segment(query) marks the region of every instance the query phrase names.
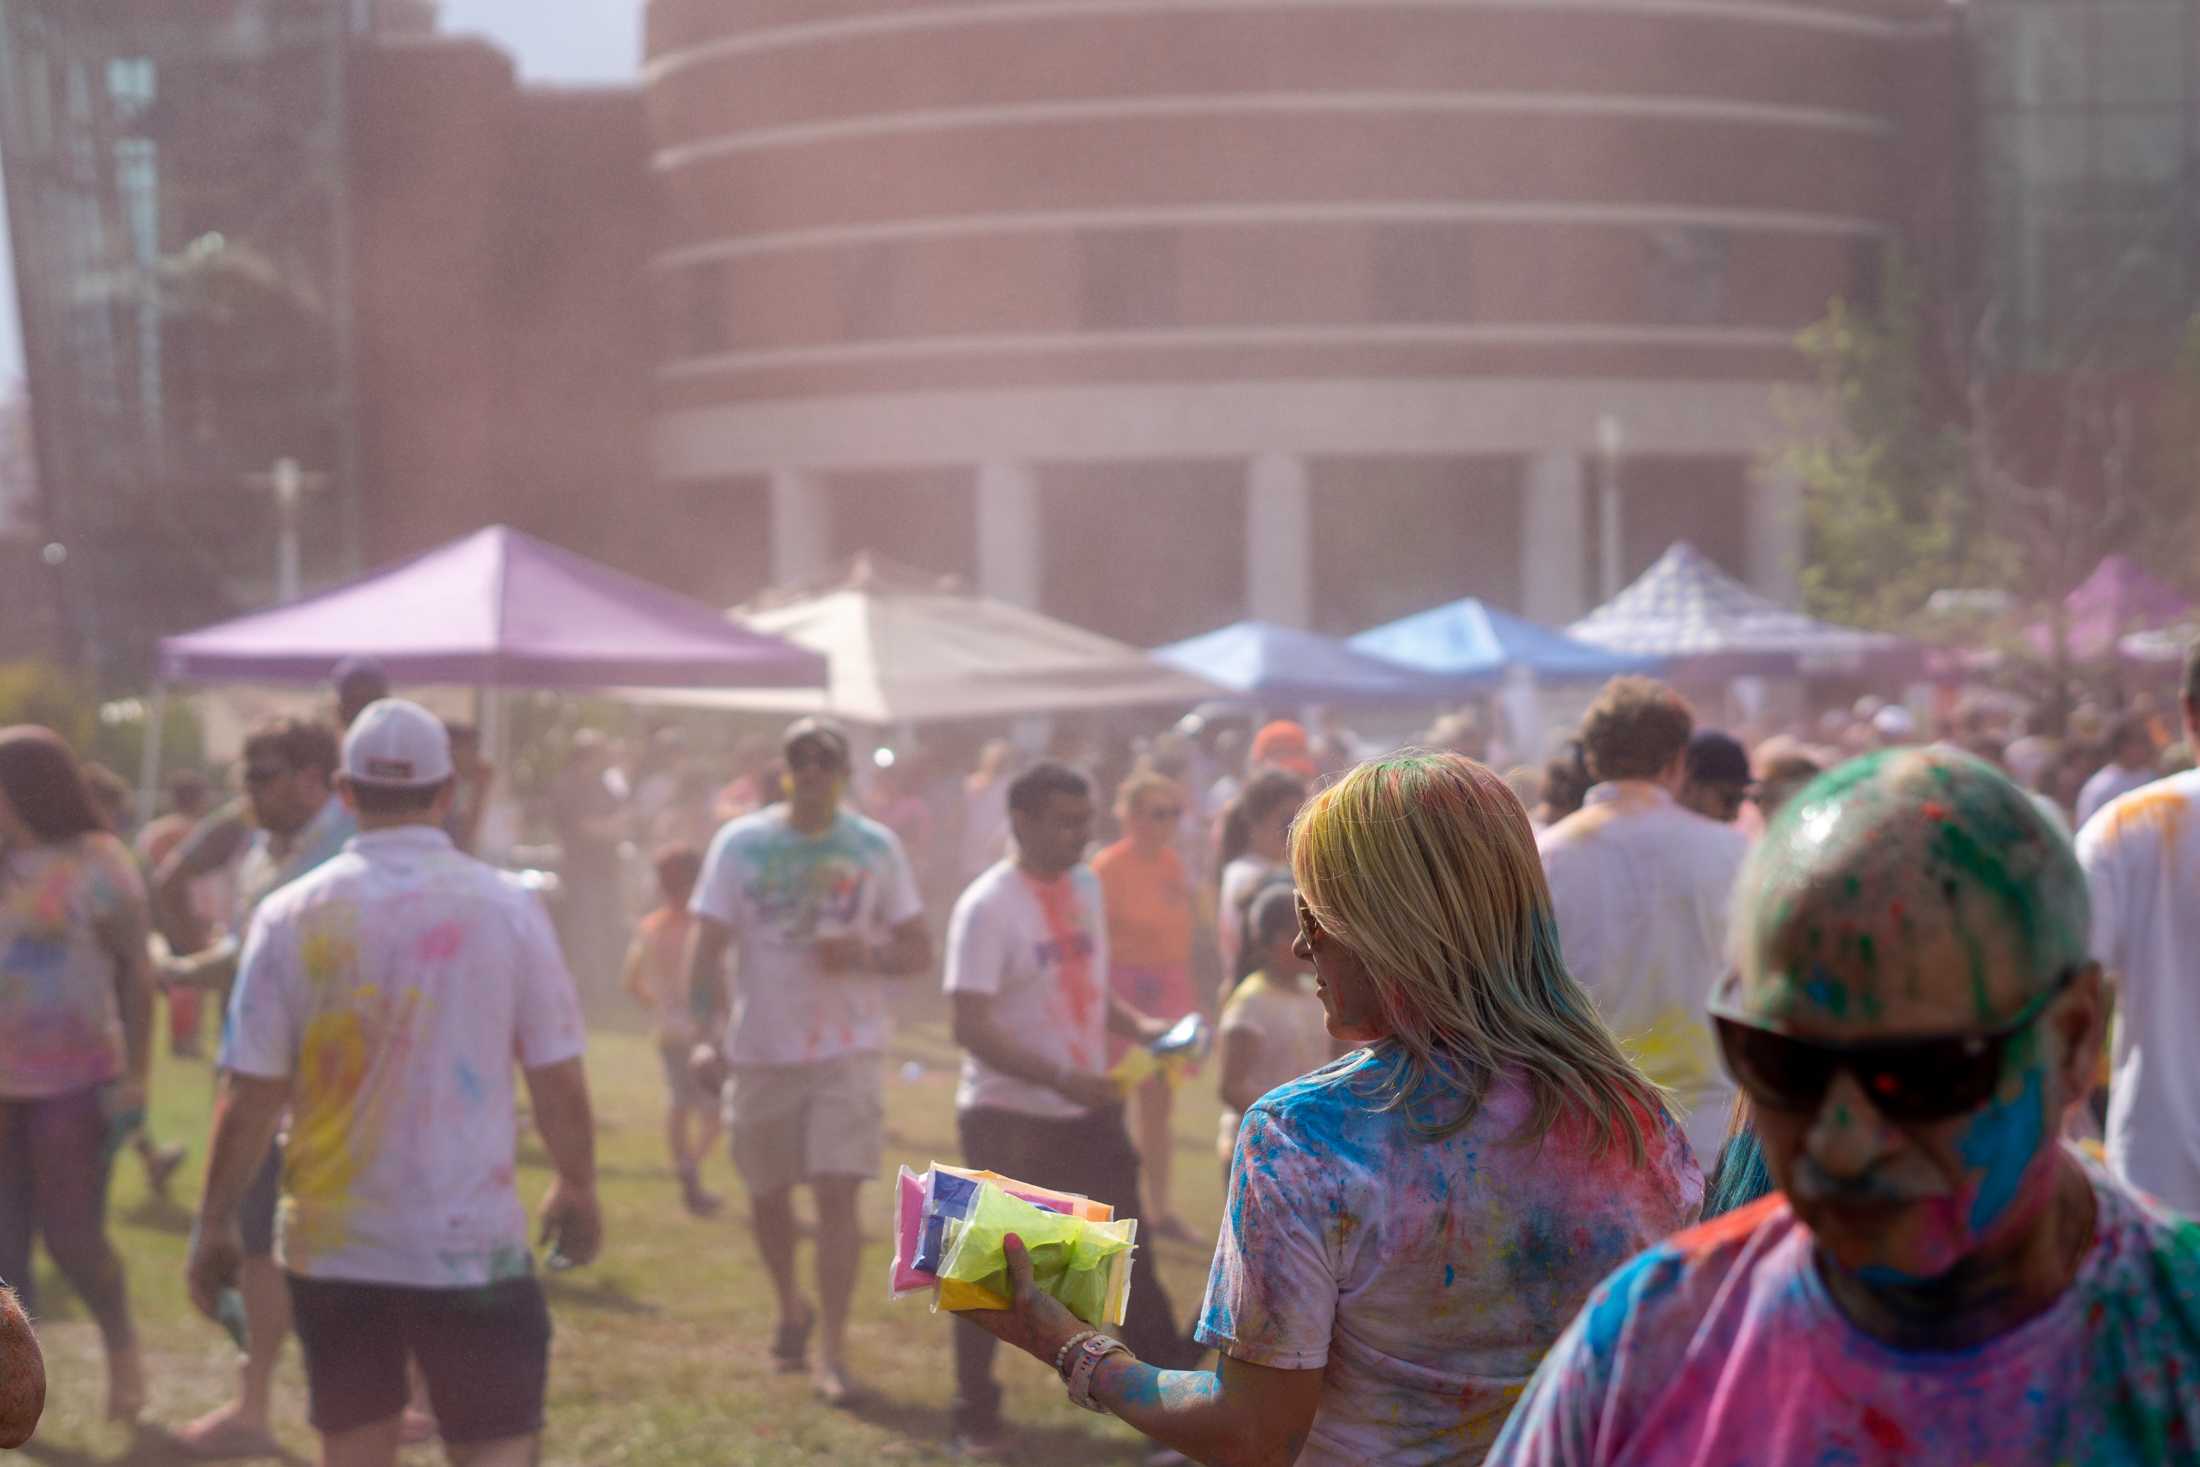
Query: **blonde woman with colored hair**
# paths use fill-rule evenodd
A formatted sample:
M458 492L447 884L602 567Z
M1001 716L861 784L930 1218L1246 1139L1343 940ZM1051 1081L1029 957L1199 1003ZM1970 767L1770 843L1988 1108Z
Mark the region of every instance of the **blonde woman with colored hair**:
M1246 1111L1198 1337L1223 1352L1218 1372L1165 1372L1142 1364L1028 1286L1028 1265L1012 1250L1019 1287L1012 1309L970 1317L1063 1369L1072 1394L1202 1463L1479 1463L1539 1360L1605 1273L1696 1217L1703 1180L1658 1091L1631 1066L1565 968L1525 811L1501 777L1463 756L1412 752L1362 765L1314 796L1294 822L1289 851L1301 907L1297 954L1313 966L1330 1033L1360 1048L1268 1093Z

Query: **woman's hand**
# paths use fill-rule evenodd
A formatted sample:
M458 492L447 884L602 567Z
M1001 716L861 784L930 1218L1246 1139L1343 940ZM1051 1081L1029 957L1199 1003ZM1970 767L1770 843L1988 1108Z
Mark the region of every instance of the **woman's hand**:
M1008 1234L1003 1242L1011 1286L1011 1301L1009 1309L959 1311L961 1315L1008 1344L1026 1351L1052 1367L1063 1344L1087 1328L1064 1304L1035 1286L1028 1254L1018 1235Z

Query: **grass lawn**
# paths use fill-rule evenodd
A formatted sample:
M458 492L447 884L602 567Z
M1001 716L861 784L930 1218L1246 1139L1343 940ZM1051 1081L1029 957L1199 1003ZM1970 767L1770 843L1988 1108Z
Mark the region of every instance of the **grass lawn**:
M748 1235L745 1202L722 1155L705 1166L706 1183L730 1198L722 1218L699 1222L682 1212L663 1152L660 1069L652 1044L637 1033L599 1033L591 1050L607 1243L597 1264L547 1282L557 1329L543 1461L558 1465L926 1462L945 1461L952 1384L950 1318L930 1314L925 1299L887 1300L889 1178L898 1164L958 1159L953 1129L954 1052L938 1018L904 1025L887 1063L887 1170L864 1194L867 1238L852 1334L853 1363L875 1398L854 1412L832 1411L813 1401L805 1377L774 1375L767 1356L772 1297ZM40 1256L41 1332L49 1368L49 1405L26 1457L56 1464L183 1462L162 1433L226 1399L236 1356L224 1332L192 1311L181 1280L188 1229L202 1174L211 1090L207 1066L162 1057L155 1079L154 1127L162 1141L185 1140L194 1152L166 1205L151 1197L134 1156L119 1161L111 1213L150 1367L151 1405L136 1432L103 1421L104 1375L96 1333L73 1296ZM1056 1467L1138 1461L1144 1441L1119 1423L1072 1408L1044 1365L1004 1349L998 1362L1014 1430L1012 1460ZM1181 1090L1177 1127L1177 1210L1204 1237L1220 1218L1221 1180L1212 1152L1217 1110L1211 1068ZM1157 1267L1187 1323L1203 1289L1210 1247L1147 1243L1139 1248L1140 1279ZM277 1433L297 1461L317 1461L294 1342L277 1381ZM521 1150L521 1192L531 1211L550 1178L540 1146L526 1136ZM442 1462L439 1449L412 1448L406 1463Z

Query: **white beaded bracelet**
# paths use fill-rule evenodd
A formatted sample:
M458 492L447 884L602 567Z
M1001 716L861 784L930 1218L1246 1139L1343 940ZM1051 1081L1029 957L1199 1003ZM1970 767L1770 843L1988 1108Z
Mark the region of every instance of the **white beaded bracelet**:
M1091 1412L1104 1414L1107 1408L1092 1398L1091 1391L1094 1375L1100 1363L1112 1354L1132 1355L1130 1349L1120 1341L1103 1334L1096 1334L1081 1343L1071 1366L1067 1381L1068 1396L1073 1403Z

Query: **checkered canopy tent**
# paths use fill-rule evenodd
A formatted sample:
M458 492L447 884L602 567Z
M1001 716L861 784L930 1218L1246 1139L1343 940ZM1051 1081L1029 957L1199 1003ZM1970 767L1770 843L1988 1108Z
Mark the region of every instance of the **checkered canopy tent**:
M1674 544L1630 586L1568 628L1570 636L1611 650L1672 658L1675 676L1778 676L1895 675L1920 665L1922 648L1903 638L1826 623L1776 603L1743 585L1686 541Z

